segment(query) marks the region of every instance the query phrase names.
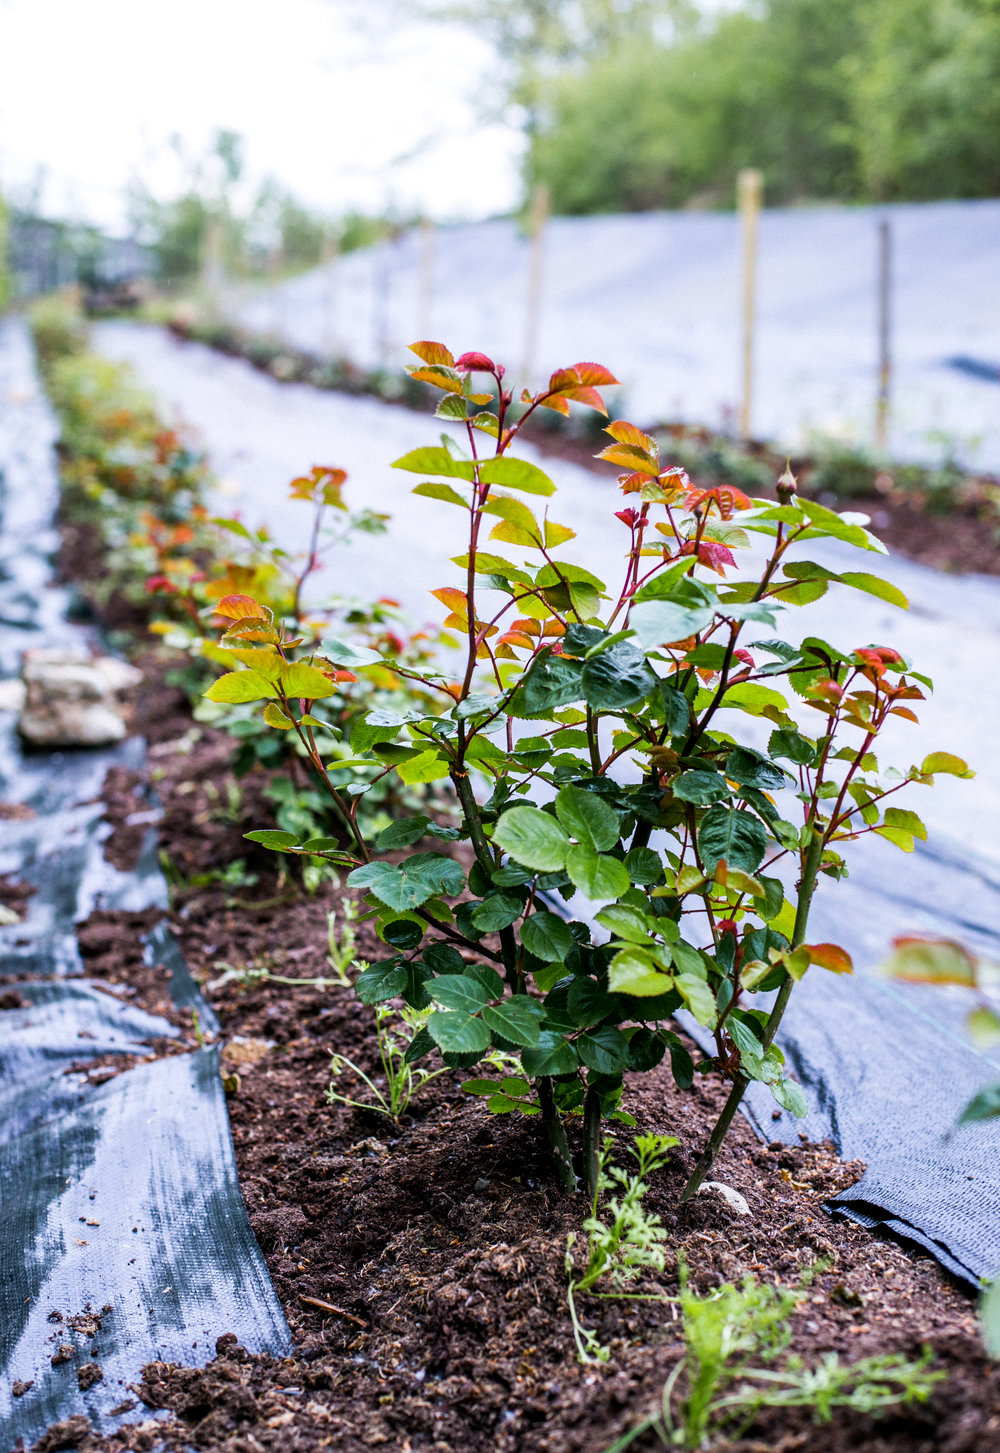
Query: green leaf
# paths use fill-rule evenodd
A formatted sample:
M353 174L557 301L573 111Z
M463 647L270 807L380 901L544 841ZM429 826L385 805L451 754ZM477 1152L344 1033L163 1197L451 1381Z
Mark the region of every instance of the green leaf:
M441 855L424 853L415 855L400 867L381 862L368 863L356 869L347 877L348 886L357 889L370 889L380 901L397 912L417 908L436 895L457 896L465 885L464 873L458 863Z
M617 859L604 854L599 854L585 845L578 845L570 848L566 856L566 867L571 879L578 890L593 902L615 899L627 892L630 886L630 880L624 864Z
M470 500L462 496L452 487L441 482L423 482L411 491L415 495L427 497L454 504L466 509L470 508Z
M618 816L610 806L594 793L577 787L567 786L558 793L555 800L556 815L565 830L580 842L598 852L606 851L617 843L620 829Z
M795 730L790 728L782 728L774 731L769 738L768 749L771 757L782 757L791 761L797 765L810 765L815 758L816 750L815 745Z
M558 822L551 815L528 805L519 805L509 809L499 818L494 834L494 841L516 861L526 867L543 872L557 871L565 866L568 847L568 838Z
M291 698L320 699L334 695L338 691L339 687L318 669L305 663L296 662L281 670L279 680L286 697Z
M674 796L681 800L702 806L709 806L732 795L723 775L717 772L702 770L690 770L683 773L671 786Z
M629 1036L629 1045L630 1069L641 1071L648 1071L656 1067L662 1060L666 1051L666 1044L662 1036L647 1028L641 1028Z
M802 1089L796 1082L789 1079L781 1079L769 1084L769 1088L775 1101L794 1116L801 1119L807 1118L809 1108L806 1096Z
M224 674L215 681L204 694L208 699L219 703L232 704L241 704L263 699L277 699L279 694L275 686L256 670L248 669Z
M482 933L494 933L513 924L524 913L525 905L523 899L511 894L499 893L489 894L471 913L472 924Z
M740 682L728 688L722 699L720 708L735 708L754 716L762 716L769 708L782 712L787 711L788 703L785 697L775 690L755 682Z
M555 492L555 486L550 478L537 466L524 460L503 456L486 460L480 467L480 478L482 482L520 490L535 495L549 496Z
M374 840L374 845L379 852L387 852L411 846L425 836L431 820L422 814L397 820L377 834Z
M474 467L471 461L461 460L452 455L448 449L440 446L426 446L409 452L392 463L392 467L415 473L461 478L470 481L474 479Z
M675 986L672 976L663 972L662 968L647 954L637 948L621 950L613 959L608 971L608 986L611 991L643 998L651 998L667 992Z
M521 1061L524 1072L534 1078L542 1076L571 1074L575 1072L579 1063L577 1052L562 1034L543 1028L539 1033L535 1048L522 1050Z
M651 914L647 914L634 907L621 904L613 904L602 909L596 916L596 921L606 928L616 937L638 944L647 944L655 934L658 922Z
M538 1045L540 1036L540 1021L544 1014L543 1006L538 1001L522 993L505 999L499 1004L483 1009L483 1020L495 1034L520 1046L534 1048Z
M788 785L791 777L764 754L750 747L737 747L728 755L725 766L725 774L731 781L767 792L776 791Z
M324 655L337 665L349 669L361 669L370 665L381 663L383 659L380 653L368 647L358 646L335 637L327 637L322 640L321 646Z
M646 662L643 654L632 642L621 641L584 662L581 681L584 697L590 706L599 711L616 711L640 704L658 685L658 679Z
M752 874L764 859L767 845L767 835L763 824L746 810L715 806L703 818L698 831L698 840L700 855L707 871L713 874L720 860L724 858L730 867Z
M845 572L836 577L842 583L904 609L909 609L909 601L903 592L889 582L875 575L864 572Z
M280 730L290 730L295 726L294 719L286 714L282 708L274 701L269 701L265 707L263 716L266 723L270 726Z
M894 940L892 953L879 965L879 971L895 978L911 983L953 984L973 988L977 982L977 964L972 955L957 941L942 938L902 937Z
M363 1004L370 1005L397 997L404 991L409 980L409 969L397 958L372 964L361 972L355 982L355 993Z
M717 1016L717 1008L713 994L705 979L696 974L684 972L675 975L674 984L685 1004L699 1024L711 1028L715 1024Z
M555 914L543 910L532 915L523 923L520 933L521 941L529 953L546 963L563 963L574 945L574 940L567 924Z
M489 1002L490 996L485 988L478 980L462 975L446 975L429 980L426 984L426 991L432 999L450 1009L463 1010L469 1013L475 1013L484 1008Z
M629 849L625 857L625 866L632 883L650 887L659 882L663 875L663 867L658 856L654 850L643 847Z
M538 655L508 701L508 714L516 718L549 717L558 708L579 701L583 694L582 679L582 663L562 656L552 656L550 648Z
M980 1304L983 1338L987 1351L992 1358L1000 1360L1000 1278L993 1281L983 1292Z
M1000 1084L995 1084L980 1092L972 1098L963 1111L959 1119L959 1124L979 1122L1000 1116Z
M460 1011L433 1011L428 1020L427 1028L431 1036L443 1052L467 1054L486 1052L490 1045L490 1032L481 1019Z
M474 1096L483 1097L495 1094L499 1088L498 1082L494 1080L474 1079L462 1083L461 1088L463 1092Z
M295 834L273 830L255 830L243 835L245 839L258 843L271 850L278 851L285 851L291 848L297 848L300 840Z
M633 604L629 616L629 625L645 651L654 650L662 645L675 643L695 635L711 622L715 613L715 604L691 605L669 600L651 600Z
M927 829L920 817L914 812L904 809L891 807L886 810L884 820L887 826L901 830L912 837L927 840Z
M415 785L441 779L448 776L448 761L435 749L429 749L398 765L396 771L401 781L408 785Z
M629 1045L623 1034L611 1025L582 1034L576 1041L576 1047L583 1064L600 1074L615 1075L627 1069L629 1060Z
M975 774L962 759L950 753L941 751L932 753L925 757L920 770L924 774L948 774L963 778L972 778Z

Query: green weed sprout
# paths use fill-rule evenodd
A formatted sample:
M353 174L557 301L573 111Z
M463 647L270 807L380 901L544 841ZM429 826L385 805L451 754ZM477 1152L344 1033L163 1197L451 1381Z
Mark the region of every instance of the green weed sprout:
M331 1056L330 1069L333 1079L327 1093L328 1103L337 1103L360 1109L369 1109L385 1115L397 1124L418 1091L440 1075L448 1072L447 1067L429 1070L421 1066L414 1068L406 1055L416 1035L423 1027L427 1015L405 1007L401 1012L388 1005L379 1004L375 1008L375 1025L386 1090L350 1058L336 1053ZM335 1089L335 1084L346 1071L351 1071L368 1089L372 1098L363 1100L344 1095Z

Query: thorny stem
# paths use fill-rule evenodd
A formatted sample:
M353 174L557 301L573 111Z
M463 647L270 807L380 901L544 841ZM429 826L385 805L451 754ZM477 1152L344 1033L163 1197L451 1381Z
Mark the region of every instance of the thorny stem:
M708 1142L680 1196L681 1205L695 1196L711 1167L750 1082L745 1073L739 1072L724 1107L712 1131ZM812 833L799 885L797 908L791 943L792 950L804 941L812 898L821 864L826 835L817 823L814 812L812 823ZM768 1048L774 1040L794 986L794 979L788 974L777 995L765 1027L764 1048Z

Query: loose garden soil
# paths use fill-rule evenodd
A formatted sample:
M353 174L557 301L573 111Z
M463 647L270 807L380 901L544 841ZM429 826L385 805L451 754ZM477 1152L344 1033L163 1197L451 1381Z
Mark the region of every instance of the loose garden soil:
M169 922L220 1020L236 1159L245 1202L293 1334L289 1357L251 1356L222 1328L215 1359L202 1370L152 1362L134 1383L135 1421L109 1437L96 1436L79 1417L53 1428L34 1446L37 1453L70 1446L101 1453L159 1449L244 1453L385 1448L415 1453L599 1453L655 1406L665 1378L683 1352L679 1323L668 1303L581 1300L582 1314L612 1351L606 1366L578 1363L566 1304L564 1262L568 1235L579 1230L586 1207L554 1184L534 1119L492 1116L459 1086L469 1072L441 1076L421 1092L397 1126L384 1115L327 1103L330 1053L346 1054L373 1074L378 1061L372 1014L345 987L308 988L226 979L226 966L266 968L295 978L326 976L326 914L342 896L329 882L310 897L243 833L273 820L259 772L242 779L238 809L223 790L234 743L226 734L196 725L153 650L141 646L138 659L146 674L133 725L151 744L144 780L116 770L108 776L109 860L127 868L139 843L126 821L151 783L164 806L159 838L175 878ZM881 1420L843 1414L816 1428L806 1412L765 1413L741 1441L713 1443L718 1453L987 1453L1000 1447L1000 1370L984 1358L972 1297L926 1256L829 1217L821 1202L858 1178L862 1166L840 1162L830 1145L761 1145L739 1116L712 1174L744 1195L752 1214L742 1217L713 1191L680 1210L677 1196L722 1102L724 1087L705 1080L683 1094L664 1070L632 1078L624 1102L642 1130L677 1135L680 1143L646 1199L671 1233L666 1270L643 1283L643 1290L677 1293L677 1253L683 1251L698 1291L749 1275L793 1285L804 1267L822 1263L794 1320L796 1351L809 1361L832 1349L847 1359L892 1351L915 1357L929 1343L945 1376L928 1401ZM90 974L183 1028L183 1042L159 1042L151 1054L191 1046L194 1026L169 1005L166 970L142 965L140 937L155 916L101 912L80 927L80 946ZM238 857L259 877L250 889L203 880ZM86 573L87 538L69 537L63 563L76 578ZM114 601L105 624L140 626ZM369 930L360 929L359 956L381 954ZM626 1165L630 1133L619 1126L617 1159Z

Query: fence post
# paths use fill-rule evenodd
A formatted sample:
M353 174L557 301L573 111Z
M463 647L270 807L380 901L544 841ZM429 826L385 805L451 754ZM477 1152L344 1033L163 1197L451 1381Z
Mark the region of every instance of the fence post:
M754 383L754 352L756 264L758 219L762 203L763 187L763 175L761 171L749 168L741 170L738 176L737 196L741 222L743 269L742 267L742 375L740 421L741 438L748 439L751 435L751 425Z
M417 321L416 338L423 340L429 339L431 335L436 230L433 223L425 218L419 224L418 239L419 251L418 274Z
M337 298L340 251L338 234L332 229L325 232L323 240L321 258L324 270L323 323L321 350L330 358L336 357L338 344L337 333Z
M888 218L882 216L878 225L878 384L876 410L875 439L877 451L884 452L887 447L892 375L891 333L892 267L892 246L891 227Z
M531 202L529 231L530 243L529 266L521 376L524 385L529 386L536 359L544 265L544 245L546 225L549 217L550 197L548 185L541 183L535 187Z

